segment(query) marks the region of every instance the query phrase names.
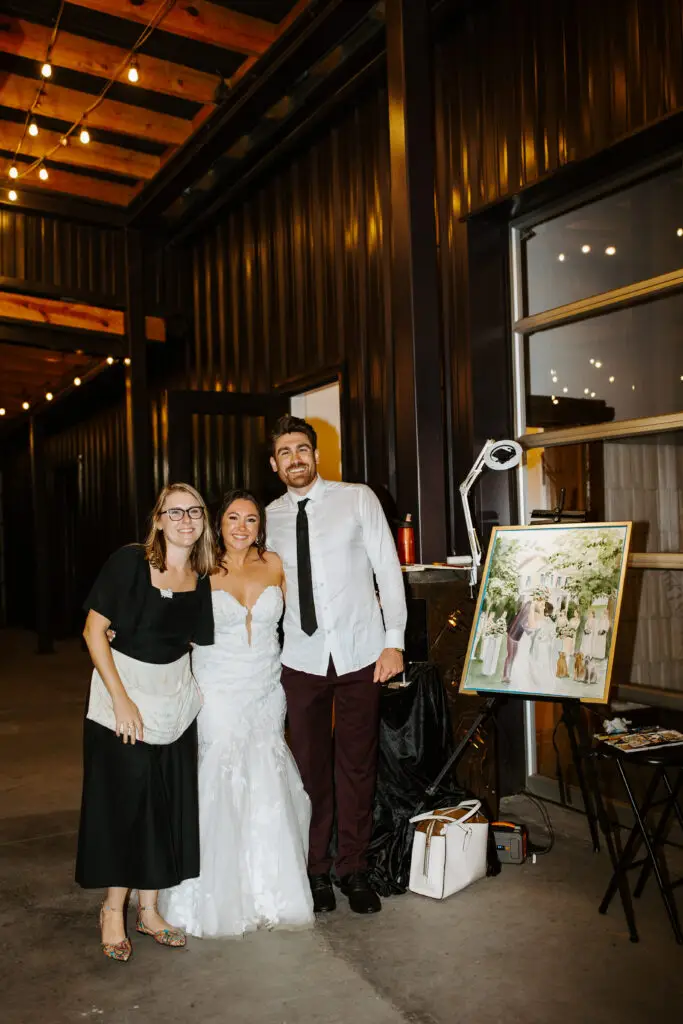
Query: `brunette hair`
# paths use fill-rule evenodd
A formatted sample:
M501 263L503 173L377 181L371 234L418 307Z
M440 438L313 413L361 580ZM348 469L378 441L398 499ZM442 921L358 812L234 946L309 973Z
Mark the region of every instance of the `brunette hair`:
M282 436L292 433L301 433L307 436L311 444L314 451L318 448L317 434L312 425L302 418L294 416L290 414L286 414L279 418L274 428L271 433L271 452L273 456L275 455L276 443Z
M254 545L260 558L263 559L266 548L266 511L264 503L249 490L237 488L231 490L225 494L215 518L216 556L216 565L227 571L225 560L226 548L222 533L222 521L224 516L234 502L240 500L251 502L256 508L259 518L259 525L256 540Z
M160 572L166 571L166 537L157 524L169 494L176 492L186 493L195 500L197 505L202 506L204 530L193 546L190 555L190 566L200 576L204 576L215 571L215 546L205 503L199 492L187 483L173 483L164 487L158 497L150 516L150 528L144 544L146 560Z

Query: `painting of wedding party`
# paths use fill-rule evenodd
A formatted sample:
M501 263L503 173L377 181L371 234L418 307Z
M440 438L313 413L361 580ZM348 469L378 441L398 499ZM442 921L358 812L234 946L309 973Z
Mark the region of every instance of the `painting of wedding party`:
M597 702L607 702L615 641L630 538L630 523L588 524L495 528L492 535L461 685L462 691L500 691L561 698L576 698Z

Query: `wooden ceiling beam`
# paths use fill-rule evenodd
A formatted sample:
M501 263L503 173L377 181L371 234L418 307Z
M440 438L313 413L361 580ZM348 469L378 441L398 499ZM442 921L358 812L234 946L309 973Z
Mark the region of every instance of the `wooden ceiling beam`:
M80 303L55 300L0 291L0 317L13 322L19 321L53 327L69 328L119 336L125 335L125 314L119 310L105 309ZM148 341L165 341L165 323L163 318L147 316L145 320L146 337Z
M111 205L117 207L126 207L137 193L136 186L111 182L72 172L50 165L48 182L41 182L36 171L10 184L16 191L21 202L23 193L24 201L20 205L26 205L25 200L30 194L60 193ZM6 193L3 189L1 198L5 198Z
M13 346L40 347L58 352L73 353L75 343L82 352L92 355L110 356L121 359L126 353L126 342L124 337L96 333L92 331L79 331L72 329L47 327L24 321L8 321L0 318L0 342ZM3 352L0 345L0 357Z
M258 56L266 51L276 38L279 31L278 26L261 19L227 9L205 0L200 3L195 0L180 0L164 18L159 27L162 31L245 54ZM138 23L144 26L148 24L159 7L159 0L136 0L135 4L128 0L70 0L71 6L78 6Z
M138 55L140 86L152 91L203 104L212 104L219 77L167 61L148 56L143 53ZM60 31L51 54L51 63L55 66L108 79L122 63L128 51L119 47ZM42 63L51 37L51 28L8 16L0 16L0 51L9 53Z
M99 107L88 116L88 127L156 141L169 144L183 144L192 128L191 122L170 115L153 112L127 103L105 99ZM38 119L41 115L72 123L80 119L84 110L95 100L94 96L47 82L45 91L35 112ZM36 80L14 74L0 75L0 104L10 108L26 111L34 101L38 84Z
M49 166L70 165L86 168L90 168L141 180L150 180L162 165L158 156L108 145L94 140L88 145L81 145L73 135L67 146L61 146L50 159ZM42 130L37 138L25 134L21 147L21 154L34 158L40 158L47 152L60 143L61 135L57 132ZM3 149L14 152L22 138L24 125L14 122L0 121L0 144Z

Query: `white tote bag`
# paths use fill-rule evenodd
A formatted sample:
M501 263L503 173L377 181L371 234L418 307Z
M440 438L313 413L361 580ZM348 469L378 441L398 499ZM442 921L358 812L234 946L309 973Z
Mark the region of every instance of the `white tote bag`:
M413 840L409 889L413 892L441 900L463 889L471 883L486 876L487 866L488 821L480 814L481 802L476 800L465 800L455 807L424 813L410 819L412 823L417 823Z

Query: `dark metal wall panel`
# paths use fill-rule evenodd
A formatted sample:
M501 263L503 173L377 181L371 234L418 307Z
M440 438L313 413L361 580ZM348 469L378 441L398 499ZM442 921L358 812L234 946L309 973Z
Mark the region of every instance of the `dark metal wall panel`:
M120 404L106 408L89 418L47 437L44 442L48 512L51 541L49 563L44 570L50 577L52 614L56 635L72 635L81 628L83 620L81 605L101 565L112 550L135 539L129 519L128 480L124 407ZM9 626L33 627L34 601L32 496L28 452L19 448L14 456L5 460L3 466L6 569Z
M391 468L391 360L387 358L387 338L390 325L387 280L388 129L385 94L376 91L250 195L195 245L192 255L194 316L194 340L189 381L191 387L262 392L308 378L342 362L347 368L348 411L348 476L388 486ZM220 439L205 436L212 428L209 422L195 425L198 459L212 458Z
M450 200L457 217L513 194L573 162L582 160L680 109L683 104L683 22L679 0L565 0L549 4L546 0L518 0L483 5L461 22L436 50L436 78L443 95L444 114L441 126L451 161Z
M107 299L114 305L123 304L123 238L120 230L75 223L37 213L29 213L4 207L0 211L0 276L27 282L34 286L43 285L49 290L59 288L66 297L73 293L81 296L90 293L99 300Z

